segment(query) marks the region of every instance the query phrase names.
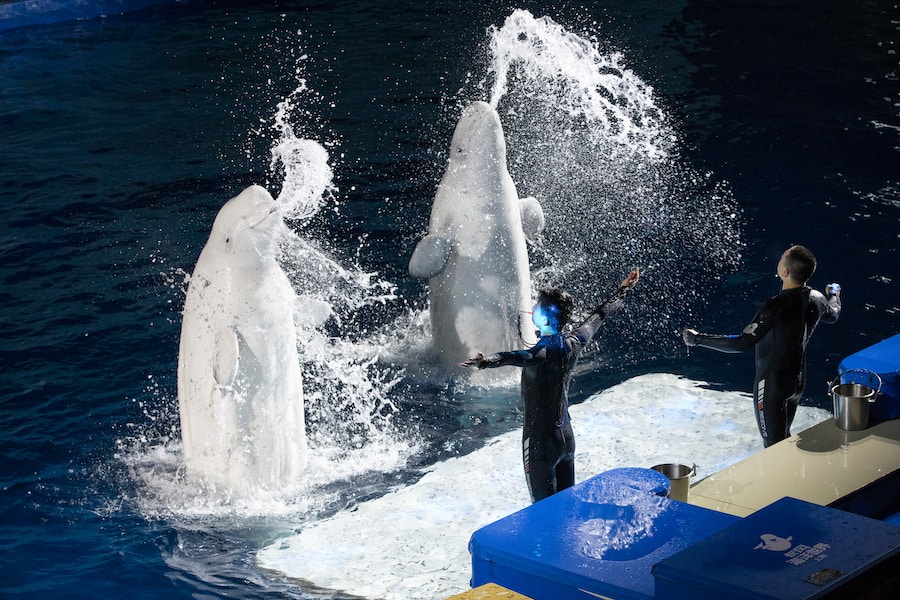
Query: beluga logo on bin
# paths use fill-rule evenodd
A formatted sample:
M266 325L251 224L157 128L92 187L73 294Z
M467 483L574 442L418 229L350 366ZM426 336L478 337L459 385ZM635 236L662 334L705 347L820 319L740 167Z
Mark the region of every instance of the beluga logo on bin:
M760 537L762 541L753 549L761 549L778 552L787 551L791 546L792 535L786 538L780 537L773 534L762 534Z

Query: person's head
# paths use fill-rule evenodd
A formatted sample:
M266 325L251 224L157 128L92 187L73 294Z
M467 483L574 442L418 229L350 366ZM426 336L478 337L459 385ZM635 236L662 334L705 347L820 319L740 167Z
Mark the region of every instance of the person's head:
M564 326L569 322L574 306L574 300L570 294L558 288L548 288L540 291L537 302L532 313L532 320L534 324L540 331L542 335L554 334L559 333Z
M812 252L803 246L795 245L789 248L782 254L777 267L779 277L784 281L789 281L797 285L805 285L816 269L816 259Z

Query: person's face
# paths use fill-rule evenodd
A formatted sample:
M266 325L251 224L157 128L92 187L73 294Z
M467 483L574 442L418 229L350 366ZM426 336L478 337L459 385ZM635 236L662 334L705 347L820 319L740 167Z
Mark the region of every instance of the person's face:
M557 333L554 320L539 302L534 307L532 313L532 322L540 331L542 335L548 335Z
M787 262L786 258L787 254L786 250L781 256L778 263L777 268L777 274L780 279L786 280L790 274L787 266Z

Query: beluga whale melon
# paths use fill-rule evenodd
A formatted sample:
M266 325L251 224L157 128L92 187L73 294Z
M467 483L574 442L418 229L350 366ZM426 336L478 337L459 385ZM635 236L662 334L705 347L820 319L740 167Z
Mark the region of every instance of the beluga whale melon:
M261 186L251 186L224 204L215 219L210 234L190 278L184 306L178 361L178 398L186 475L211 485L236 490L259 488L281 489L302 475L306 461L306 439L302 382L294 318L297 296L276 258L278 237L285 226L272 196Z
M532 307L532 288L526 239L535 240L544 227L544 213L534 197L520 199L507 167L505 139L498 114L488 103L478 101L464 109L453 134L447 166L434 198L427 235L416 246L409 263L409 272L412 277L428 279L428 294L433 346L442 365L454 370L460 361L481 352L518 349L535 343L536 339L529 313ZM470 378L486 383L501 375L491 370L472 372Z

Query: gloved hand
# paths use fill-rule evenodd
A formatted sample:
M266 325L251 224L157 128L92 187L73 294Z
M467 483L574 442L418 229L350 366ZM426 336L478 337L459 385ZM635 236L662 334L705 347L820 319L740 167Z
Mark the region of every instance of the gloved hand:
M836 283L832 283L827 285L825 289L826 295L831 296L836 296L834 295L840 296L841 292L841 288L840 284Z
M470 368L476 368L481 369L485 368L486 363L484 353L478 352L476 356L468 359L459 363L459 367Z
M699 334L698 330L688 328L683 330L682 334L684 342L688 347L697 346L697 339L696 339Z

